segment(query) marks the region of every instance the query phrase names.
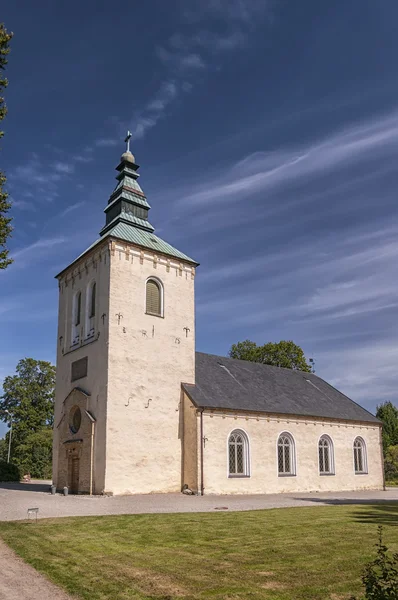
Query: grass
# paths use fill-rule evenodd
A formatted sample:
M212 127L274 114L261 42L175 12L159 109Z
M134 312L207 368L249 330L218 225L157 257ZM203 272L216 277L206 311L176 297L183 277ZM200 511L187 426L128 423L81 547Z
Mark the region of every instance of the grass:
M195 600L206 598L217 600L269 599L278 600L343 600L361 591L360 577L365 563L374 557L378 523L384 525L384 542L393 551L398 551L398 503L392 504L310 507L234 513L164 514L70 518L41 520L37 523L5 522L0 523L0 536L22 557L35 568L76 597L89 600L172 600L176 599Z

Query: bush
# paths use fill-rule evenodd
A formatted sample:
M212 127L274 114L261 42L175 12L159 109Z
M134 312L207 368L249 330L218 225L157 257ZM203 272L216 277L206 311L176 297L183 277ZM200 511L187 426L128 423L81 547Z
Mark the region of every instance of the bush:
M379 540L376 545L377 549L377 557L365 567L364 573L362 577L362 581L365 588L364 600L398 600L398 554L388 556L388 548L383 544L382 533L382 526L378 526L379 536ZM350 600L356 600L354 597Z
M0 482L19 482L21 477L19 468L15 464L4 462L6 461L0 461Z

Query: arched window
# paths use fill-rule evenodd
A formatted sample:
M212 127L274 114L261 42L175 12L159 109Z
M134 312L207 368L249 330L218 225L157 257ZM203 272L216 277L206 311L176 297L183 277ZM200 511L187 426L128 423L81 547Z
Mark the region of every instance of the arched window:
M230 435L228 441L228 471L230 477L243 476L249 476L249 447L247 435L241 430L235 430Z
M88 338L93 336L95 332L95 326L96 304L96 281L92 281L87 285L86 302L86 337Z
M90 307L90 311L89 316L90 318L95 317L96 311L96 283L94 282L91 287Z
M146 283L146 313L157 316L163 316L163 290L161 282L158 280L153 278L149 278Z
M73 301L72 324L72 329L71 344L74 345L79 343L80 339L81 311L81 307L82 295L80 290L74 296Z
M334 474L334 461L333 444L331 439L328 435L323 435L320 439L318 444L319 462L319 473L325 475L329 475Z
M279 436L278 441L277 449L278 463L278 472L279 476L290 475L295 475L295 447L293 437L289 433L285 432Z
M78 292L75 297L75 301L76 305L75 310L75 326L79 326L81 322L81 292Z
M363 474L367 473L367 463L366 448L364 440L361 437L357 437L354 441L353 449L354 455L354 469L356 474Z

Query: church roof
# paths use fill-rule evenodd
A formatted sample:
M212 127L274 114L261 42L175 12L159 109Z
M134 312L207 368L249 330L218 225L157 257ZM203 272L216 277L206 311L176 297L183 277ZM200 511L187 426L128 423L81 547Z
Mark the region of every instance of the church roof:
M183 384L183 388L196 406L202 408L247 411L304 416L338 420L368 422L381 424L376 417L315 374L251 362L196 352L196 384Z

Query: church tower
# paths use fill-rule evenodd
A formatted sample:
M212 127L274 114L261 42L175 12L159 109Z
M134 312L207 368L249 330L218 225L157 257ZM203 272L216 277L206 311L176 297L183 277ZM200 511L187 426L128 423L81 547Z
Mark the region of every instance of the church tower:
M148 220L149 204L138 182L138 166L129 148L130 133L127 135L127 149L117 167L117 183L105 209L106 221L98 240L57 276L59 283L59 303L56 398L55 405L53 479L58 490L67 487L71 493L143 493L180 491L182 483L181 383L195 383L195 346L194 285L196 262L157 236Z

